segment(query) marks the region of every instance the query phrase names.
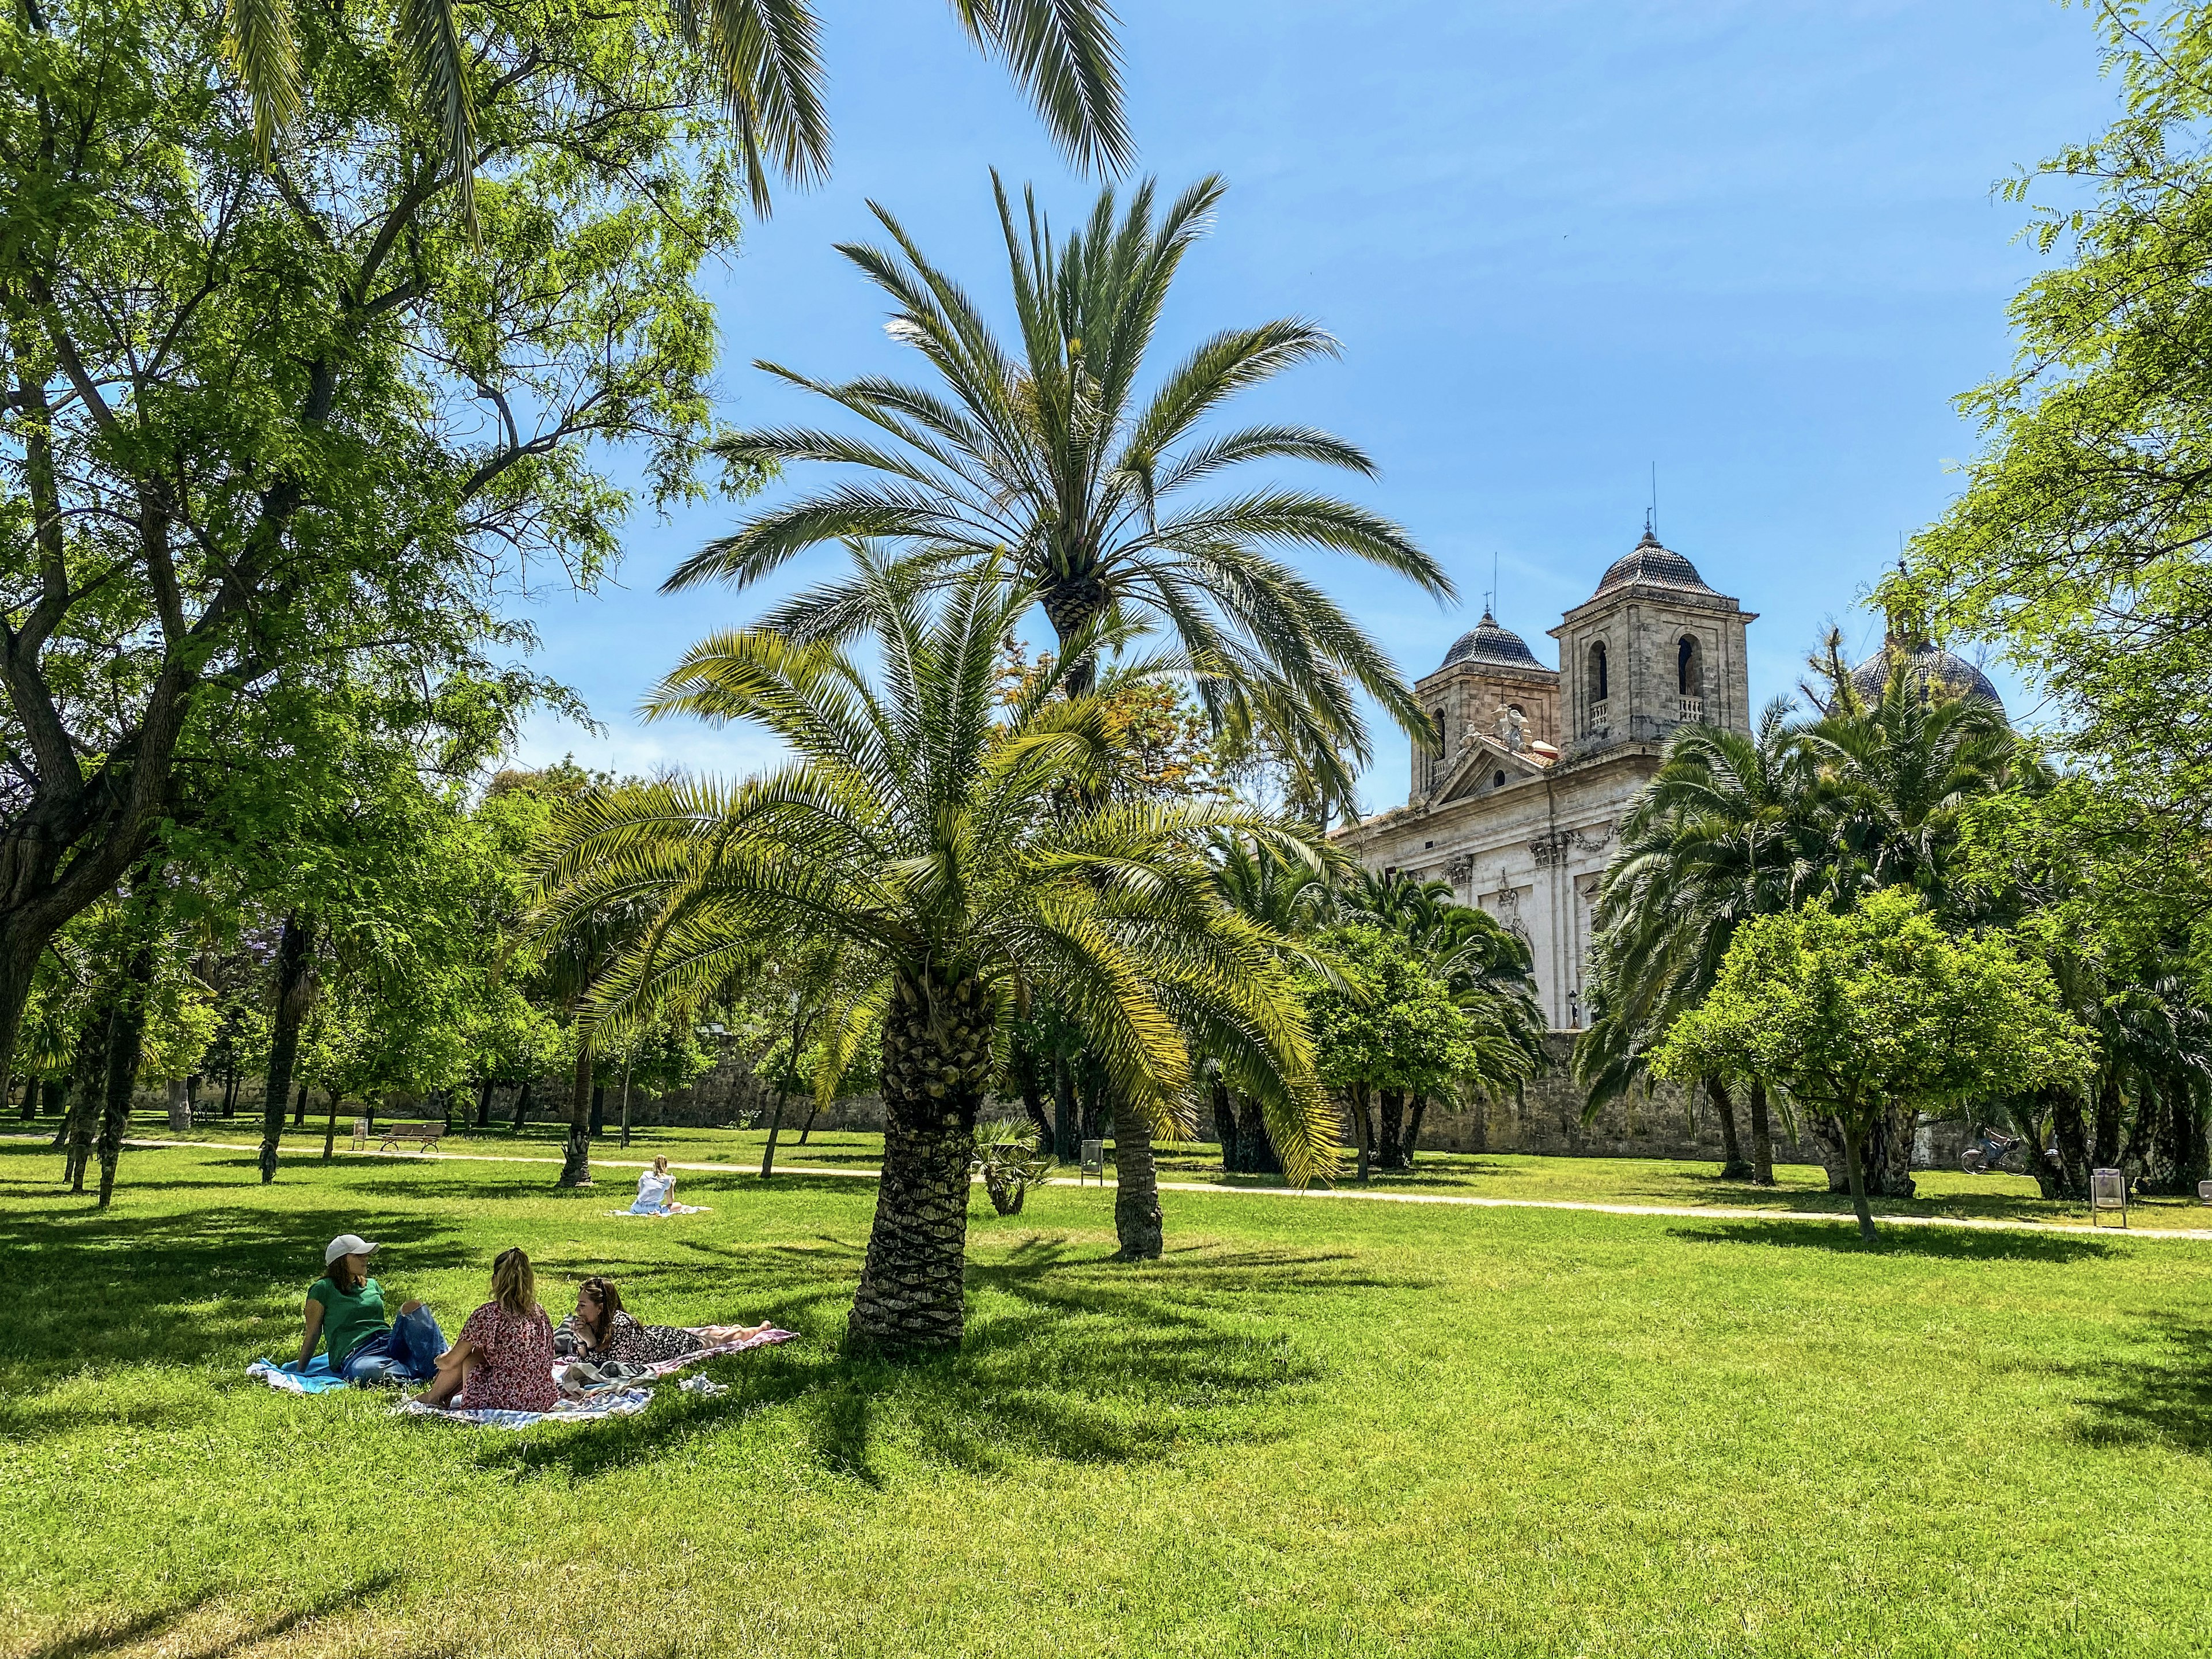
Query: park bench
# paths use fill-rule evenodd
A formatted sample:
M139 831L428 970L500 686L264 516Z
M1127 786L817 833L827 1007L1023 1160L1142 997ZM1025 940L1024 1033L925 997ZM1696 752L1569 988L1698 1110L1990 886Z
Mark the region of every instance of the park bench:
M446 1132L446 1124L441 1121L389 1123L377 1132L380 1138L377 1150L380 1152L395 1150L404 1143L415 1143L421 1151L432 1151Z

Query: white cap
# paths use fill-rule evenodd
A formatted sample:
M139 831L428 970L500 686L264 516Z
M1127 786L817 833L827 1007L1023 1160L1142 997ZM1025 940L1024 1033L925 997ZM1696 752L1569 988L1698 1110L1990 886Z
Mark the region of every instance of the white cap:
M329 1267L342 1256L370 1255L380 1248L378 1243L367 1241L356 1235L347 1234L339 1236L330 1242L325 1251L325 1266Z

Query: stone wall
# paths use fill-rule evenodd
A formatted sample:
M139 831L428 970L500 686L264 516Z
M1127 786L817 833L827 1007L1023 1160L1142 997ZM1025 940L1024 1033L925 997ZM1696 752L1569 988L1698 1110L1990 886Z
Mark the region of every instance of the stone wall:
M1717 1115L1701 1091L1692 1109L1679 1085L1663 1083L1647 1097L1640 1089L1583 1122L1584 1094L1567 1071L1572 1036L1557 1031L1547 1038L1547 1071L1526 1086L1519 1097L1468 1110L1443 1112L1432 1103L1425 1117L1419 1151L1662 1158L1721 1161L1723 1146ZM1776 1162L1814 1164L1820 1161L1812 1145L1784 1139L1778 1113L1772 1122ZM1748 1115L1744 1100L1736 1099L1737 1124L1743 1155L1750 1156Z

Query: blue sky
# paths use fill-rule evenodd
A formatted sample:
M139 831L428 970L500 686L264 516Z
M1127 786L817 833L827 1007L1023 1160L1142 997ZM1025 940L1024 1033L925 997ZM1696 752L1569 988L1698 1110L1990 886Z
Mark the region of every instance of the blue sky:
M1859 652L1881 634L1857 602L1909 531L1941 511L1974 439L1950 401L2008 361L2005 303L2036 265L2016 207L1992 198L1992 181L2106 123L2115 106L2087 15L2035 0L1845 0L1445 6L1315 0L1123 0L1128 88L1141 165L1170 191L1211 170L1231 184L1214 234L1188 261L1157 349L1164 362L1213 328L1293 313L1320 319L1343 343L1342 360L1297 371L1245 401L1242 416L1321 423L1367 447L1383 476L1344 487L1407 525L1452 571L1464 598L1455 613L1363 567L1319 559L1311 567L1416 677L1479 615L1497 558L1500 619L1554 661L1545 630L1637 539L1656 464L1662 538L1761 618L1751 629L1754 703L1794 688L1804 655L1832 617ZM711 281L724 332L723 412L741 424L823 416L749 366L766 356L822 376L919 367L880 331L884 307L832 244L871 234L868 198L890 206L934 257L994 301L1004 293L987 168L1034 183L1063 222L1087 207L1097 185L1068 171L999 71L971 53L943 6L823 0L838 155L830 186L783 200ZM742 771L772 753L751 734L635 721L638 697L700 633L749 620L764 593L656 593L666 570L732 516L720 504L664 521L642 513L630 526L620 584L595 596L542 595L528 609L544 641L537 664L584 694L605 733L541 718L526 732L524 758ZM1372 811L1403 798L1406 739L1381 729L1363 803Z

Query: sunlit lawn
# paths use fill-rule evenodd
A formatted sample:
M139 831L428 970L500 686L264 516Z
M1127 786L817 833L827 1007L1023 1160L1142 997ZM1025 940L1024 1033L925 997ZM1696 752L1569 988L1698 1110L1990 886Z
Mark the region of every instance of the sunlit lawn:
M1666 1160L1423 1152L1410 1170L1374 1173L1370 1190L1558 1201L1705 1206L1833 1213L1849 1211L1848 1197L1827 1193L1825 1171L1813 1164L1779 1164L1774 1188L1720 1179L1716 1164ZM1918 1193L1913 1200L1875 1200L1877 1213L1989 1218L2084 1226L2090 1218L2081 1203L2041 1200L2031 1178L2008 1175L1971 1176L1955 1169L1916 1171ZM635 1185L635 1167L663 1152L678 1162L720 1164L757 1170L767 1136L765 1130L639 1127L627 1152L612 1131L594 1145L604 1186ZM788 1126L779 1139L777 1167L872 1170L881 1164L881 1137L872 1133L817 1130L802 1146ZM527 1124L519 1136L505 1127L452 1134L441 1145L445 1152L542 1158L557 1156L566 1127L548 1118ZM1160 1147L1162 1179L1237 1186L1280 1185L1275 1178L1222 1176L1218 1146L1190 1143ZM2212 1228L2212 1210L2193 1198L2140 1198L2132 1207L2132 1224L2161 1228ZM243 1115L233 1120L210 1119L191 1138L230 1142L258 1141L258 1125ZM285 1148L319 1158L324 1136L319 1127L285 1133ZM165 1138L169 1133L159 1115L141 1115L134 1133ZM338 1144L350 1145L348 1117ZM1352 1188L1348 1160L1340 1187Z
M20 1139L0 1146L0 1247L9 1299L0 1352L0 1653L623 1655L2197 1654L2212 1595L2212 1246L2069 1235L1900 1228L1870 1252L1835 1225L1168 1194L1169 1260L1141 1268L1111 1262L1110 1194L1054 1185L1011 1222L975 1205L969 1346L959 1358L902 1368L846 1363L836 1346L875 1193L870 1182L696 1172L685 1187L711 1213L661 1223L607 1218L612 1192L555 1194L550 1167L420 1160L300 1161L264 1189L242 1152L133 1150L110 1215L58 1194L51 1154ZM611 1272L649 1318L772 1318L805 1334L711 1401L664 1389L645 1417L507 1434L388 1417L386 1396L280 1397L241 1378L247 1358L285 1352L324 1238L348 1228L387 1241L380 1276L458 1324L506 1243L532 1250L550 1304L586 1271Z

